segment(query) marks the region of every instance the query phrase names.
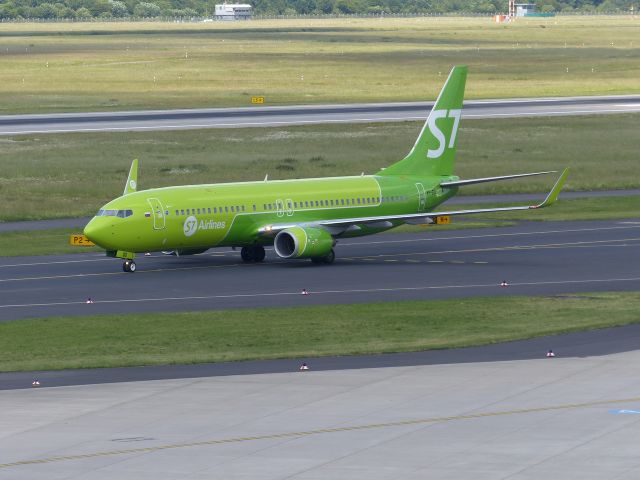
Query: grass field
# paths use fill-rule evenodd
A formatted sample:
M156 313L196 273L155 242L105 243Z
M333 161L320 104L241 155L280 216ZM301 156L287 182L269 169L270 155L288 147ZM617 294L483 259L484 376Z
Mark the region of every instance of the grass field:
M70 217L92 215L100 206L120 194L132 159L140 159L139 187L149 188L173 185L235 181L262 180L267 173L271 179L315 177L372 173L402 158L413 144L422 126L420 122L346 125L321 125L256 129L216 129L170 132L126 133L94 133L0 137L0 221ZM456 172L463 179L505 174L561 169L566 166L573 167L566 188L570 190L586 190L640 188L640 177L634 174L637 170L637 152L634 148L640 114L606 116L560 117L489 120L462 120ZM545 192L553 183L553 178L546 176L517 181L497 182L460 189L462 194L527 192Z
M545 335L640 322L640 292L628 293L592 293L537 297L478 298L459 300L382 303L377 304L245 310L160 314L141 314L22 320L0 324L0 371L103 367L230 361L252 359L306 357L325 355L345 355L447 348L486 344Z
M632 16L608 17L559 17L519 20L509 25L495 25L490 18L341 19L321 20L257 21L242 23L173 24L151 23L105 23L3 24L0 33L0 113L11 113L250 105L251 95L265 96L267 104L354 102L367 101L415 101L435 98L452 64L467 64L470 68L467 98L580 95L640 92L640 20Z

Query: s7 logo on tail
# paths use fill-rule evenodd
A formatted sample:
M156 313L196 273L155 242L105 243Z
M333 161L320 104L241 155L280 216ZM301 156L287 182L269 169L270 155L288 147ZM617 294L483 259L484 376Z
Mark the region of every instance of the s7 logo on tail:
M428 119L428 126L430 131L439 142L437 150L428 149L427 154L427 158L439 158L444 152L446 141L445 135L436 122L439 118L453 118L454 120L450 138L448 144L448 148L454 147L458 127L462 111L461 109L452 109L450 110L436 110L432 111Z

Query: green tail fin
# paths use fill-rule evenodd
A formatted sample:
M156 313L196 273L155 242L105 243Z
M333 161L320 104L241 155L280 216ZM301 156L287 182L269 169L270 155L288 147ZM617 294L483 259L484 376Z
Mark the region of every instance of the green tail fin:
M378 175L445 176L453 174L457 137L457 133L462 112L462 108L467 72L467 66L454 66L435 103L410 153L402 160L379 172Z

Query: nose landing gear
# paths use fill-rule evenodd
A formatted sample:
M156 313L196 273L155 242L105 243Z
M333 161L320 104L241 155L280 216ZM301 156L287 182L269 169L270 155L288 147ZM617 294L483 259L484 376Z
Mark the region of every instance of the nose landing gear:
M136 271L136 265L134 261L129 259L124 261L123 266L123 271L127 272L132 273Z

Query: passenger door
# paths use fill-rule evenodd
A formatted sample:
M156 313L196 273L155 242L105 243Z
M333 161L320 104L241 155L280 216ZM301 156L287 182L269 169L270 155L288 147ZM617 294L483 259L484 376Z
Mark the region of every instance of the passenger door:
M166 228L166 222L165 215L163 206L160 200L156 198L149 198L147 200L151 207L151 213L153 217L153 226L154 230L161 230Z

